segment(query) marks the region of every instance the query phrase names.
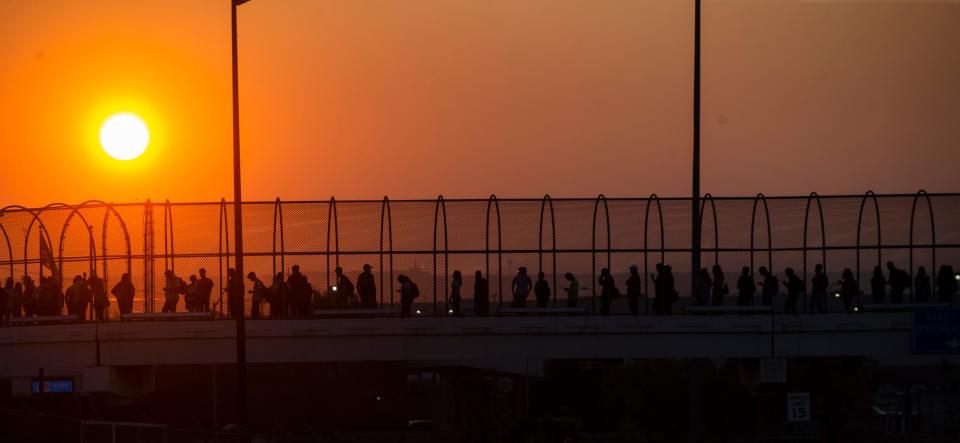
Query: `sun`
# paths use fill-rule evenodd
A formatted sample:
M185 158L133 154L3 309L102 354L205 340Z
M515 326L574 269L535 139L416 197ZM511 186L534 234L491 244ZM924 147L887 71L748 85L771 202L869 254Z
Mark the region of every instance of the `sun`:
M100 130L100 143L105 152L111 157L118 160L131 160L140 156L146 149L149 143L149 129L143 120L135 114L123 112L115 114L106 119Z

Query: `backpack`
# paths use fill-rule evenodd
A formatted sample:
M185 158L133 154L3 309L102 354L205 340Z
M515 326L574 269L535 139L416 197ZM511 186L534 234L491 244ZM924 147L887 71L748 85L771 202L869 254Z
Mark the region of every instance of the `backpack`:
M420 293L418 286L415 283L411 282L409 283L411 287L410 292L411 299L415 299L419 297Z

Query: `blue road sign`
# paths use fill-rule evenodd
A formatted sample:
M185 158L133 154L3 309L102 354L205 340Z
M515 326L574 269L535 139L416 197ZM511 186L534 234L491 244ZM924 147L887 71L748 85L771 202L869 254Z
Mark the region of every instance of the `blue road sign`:
M914 313L913 335L914 339L914 353L921 353L946 354L960 353L960 309L918 309Z

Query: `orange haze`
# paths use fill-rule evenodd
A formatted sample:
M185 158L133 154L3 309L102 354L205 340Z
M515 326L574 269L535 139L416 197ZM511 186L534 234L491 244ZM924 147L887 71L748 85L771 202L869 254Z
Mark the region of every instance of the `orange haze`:
M689 193L692 30L692 0L424 0L418 1L254 0L240 8L240 70L244 185L246 199L296 199L406 197L460 196L556 196L683 194ZM958 191L957 126L960 121L960 2L785 1L704 1L703 191L716 194L877 192ZM0 204L160 199L213 200L231 196L231 143L229 1L44 0L0 2ZM146 118L154 137L146 155L127 164L110 159L98 148L96 133L101 120L116 111L133 111Z

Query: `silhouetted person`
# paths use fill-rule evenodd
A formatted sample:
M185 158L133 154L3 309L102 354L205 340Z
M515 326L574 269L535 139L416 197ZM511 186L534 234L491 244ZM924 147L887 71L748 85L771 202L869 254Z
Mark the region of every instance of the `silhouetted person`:
M779 280L764 266L759 267L759 273L763 279L759 284L762 286L761 299L761 304L764 306L772 306L773 299L779 292Z
M572 273L565 273L565 278L567 281L567 286L563 288L567 294L567 307L577 307L579 295L580 285L578 281Z
M533 282L527 273L527 269L524 267L518 267L518 273L514 278L511 285L511 288L513 296L513 307L525 307L527 297L533 286Z
M902 303L906 289L911 287L912 282L908 273L902 269L896 268L894 263L889 260L886 264L889 273L888 278L891 289L890 294L892 303Z
M917 275L915 276L913 284L914 288L913 292L914 296L914 301L917 303L926 303L930 300L932 293L931 280L924 267L920 266L917 271Z
M405 275L401 274L396 278L401 285L399 290L401 302L401 317L409 317L412 313L412 305L414 301L419 295L419 290L415 283L414 283Z
M462 298L461 295L461 289L463 284L461 271L455 270L452 275L450 294L448 302L449 306L448 307L449 314L455 316L462 316L461 305Z
M120 281L111 289L111 292L117 300L118 309L121 314L127 314L132 313L133 303L135 292L135 288L131 280L131 277L129 273L124 273L121 277Z
M675 278L672 272L672 266L668 265L664 265L662 278L664 279L663 284L664 295L665 299L664 304L664 315L672 315L672 304L679 300L679 294L676 288Z
M162 312L167 313L176 312L179 299L179 294L184 291L180 287L182 280L177 277L172 270L166 270L164 274L165 278L165 285L163 289L165 297L165 302L162 308Z
M825 313L827 310L827 305L829 282L828 278L824 272L822 264L817 264L814 269L815 274L811 282L811 308L814 313Z
M12 317L17 318L21 317L23 314L23 287L20 282L16 282L14 286L10 301L11 305L11 313Z
M251 315L252 319L260 319L261 315L260 308L261 302L265 302L267 297L267 288L264 284L261 279L259 279L255 272L252 271L248 273L247 278L253 283L253 288L249 292L251 295L252 304L251 305Z
M852 272L849 268L845 268L842 273L842 278L839 283L840 287L840 294L844 307L845 312L850 313L853 309L853 302L859 294L859 283L855 280Z
M335 293L338 307L343 308L347 308L353 299L354 293L354 286L350 279L345 275L340 267L336 267L335 271L337 286Z
M72 284L65 295L68 305L73 307L73 313L77 318L78 321L86 321L86 314L92 300L92 295L89 289L84 282L83 278L78 275L74 279Z
M39 286L37 287L39 315L43 316L58 315L62 314L62 298L60 297L59 286L56 282L54 282L52 277L41 277ZM69 315L73 315L72 308L70 308Z
M306 276L301 273L299 265L292 265L291 272L287 279L287 286L289 290L281 300L282 308L284 316L297 317L307 314L302 312L303 303L301 300L306 295L308 285ZM339 282L334 285L338 285L337 290L339 290Z
M959 284L952 266L948 265L942 265L939 269L936 279L936 289L938 302L943 303L952 303L953 295L957 292Z
M756 284L751 275L750 267L744 266L737 282L737 288L738 292L737 305L742 306L752 306L754 303L754 298L756 291Z
M372 266L366 263L363 267L363 272L357 276L357 291L359 295L361 308L368 309L373 309L377 308L376 291L376 286L374 277L371 271Z
M886 295L886 287L887 281L884 277L881 266L874 266L873 273L871 280L871 288L872 302L875 304L879 304L883 303Z
M694 305L703 306L709 303L712 286L712 282L710 274L707 268L701 268L697 275L696 279L693 281L692 296Z
M637 265L631 265L629 269L629 276L625 283L627 296L628 306L629 311L634 315L639 315L639 301L642 297L642 290L643 280L639 274Z
M35 315L37 313L38 305L37 297L38 298L37 288L33 280L29 275L25 275L22 280L23 284L23 301L24 313L27 317Z
M199 305L198 307L201 312L208 312L210 309L210 304L214 285L213 281L206 276L206 271L203 267L198 270L199 278L197 282L198 300Z
M14 289L14 281L12 277L7 277L5 284L0 290L0 324L6 324L7 320L10 316L8 308L11 304L10 300Z
M188 312L203 312L201 299L198 286L198 279L196 275L190 275L188 279L189 281L184 290L184 300L186 308Z
M602 268L598 280L598 284L601 290L601 304L600 315L608 315L610 312L610 306L612 301L619 297L619 291L616 286L614 280L608 268Z
M227 290L228 308L231 318L237 319L245 315L244 299L245 291L242 275L233 268L228 268Z
M103 321L107 319L107 313L110 303L107 295L104 281L98 277L96 272L92 271L86 283L92 295L94 311L96 321Z
M787 295L784 306L784 311L789 314L798 315L797 304L800 296L805 290L805 282L797 276L792 268L789 267L785 269L785 274L788 279L783 282L787 290Z
M266 300L269 306L271 319L279 319L284 317L285 313L282 302L287 296L289 289L282 272L278 272L273 277L271 286L268 289Z
M475 274L474 291L474 312L476 316L484 317L489 315L489 282L483 275L481 271L477 270Z
M547 308L551 295L551 290L543 272L539 272L534 287L534 291L536 302L538 308Z
M717 306L723 305L726 296L729 292L729 288L725 280L725 277L722 269L720 265L716 264L712 268L713 279L712 286L712 296L711 301L712 305Z

